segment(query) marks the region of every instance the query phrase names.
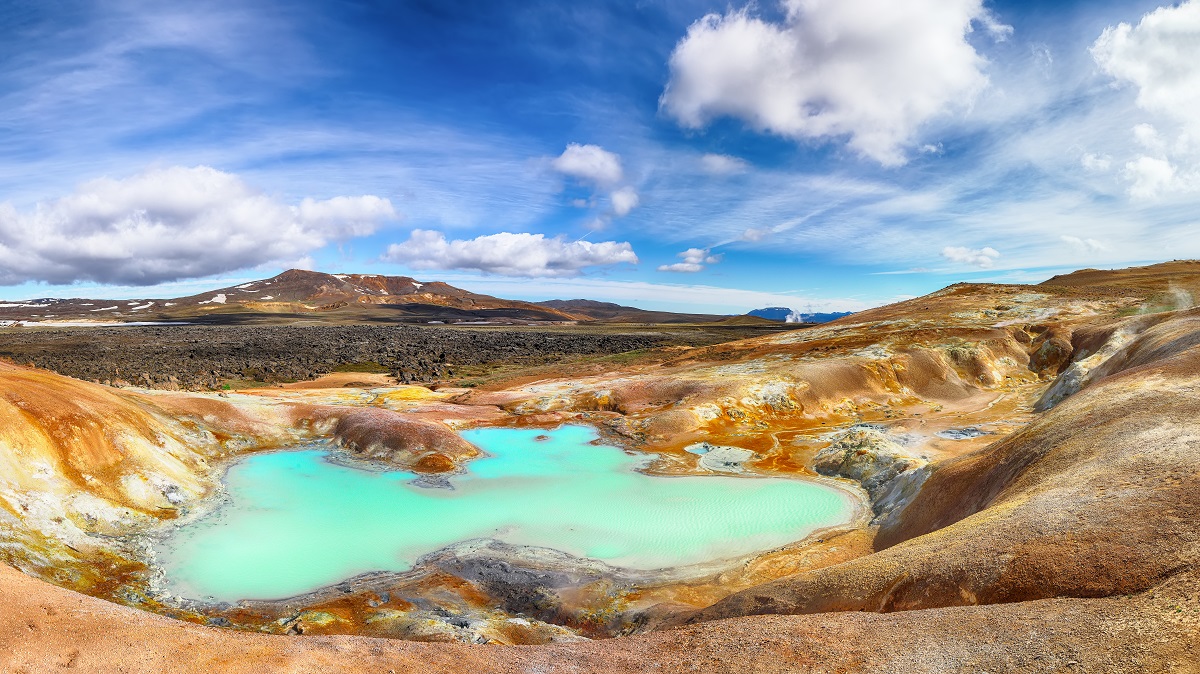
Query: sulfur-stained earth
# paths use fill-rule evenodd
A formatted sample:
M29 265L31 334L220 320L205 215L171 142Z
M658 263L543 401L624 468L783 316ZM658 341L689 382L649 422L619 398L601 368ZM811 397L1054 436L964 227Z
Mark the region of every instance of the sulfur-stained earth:
M1114 272L1087 270L1036 285L961 285L814 328L704 347L668 347L621 358L516 371L474 388L403 386L383 378L348 374L302 385L212 394L112 388L17 365L0 365L0 556L0 671L277 671L764 671L1197 671L1200 660L1200 527L1200 310L1191 307L1200 287L1200 263L1182 262ZM856 522L753 557L653 575L496 543L441 550L405 574L372 574L287 601L205 607L160 593L151 544L155 532L206 510L219 498L222 467L239 455L315 440L336 444L346 461L412 469L436 480L478 455L454 430L483 425L552 427L565 422L592 424L612 443L655 457L648 470L668 475L720 471L819 476L856 489L864 504Z

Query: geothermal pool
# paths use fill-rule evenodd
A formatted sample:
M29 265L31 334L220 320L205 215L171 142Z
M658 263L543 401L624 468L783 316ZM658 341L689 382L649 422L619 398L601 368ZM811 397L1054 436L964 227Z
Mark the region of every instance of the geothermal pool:
M421 556L462 540L492 538L512 544L546 547L634 569L657 569L740 556L799 540L817 528L844 523L854 515L855 499L850 493L824 484L799 479L726 476L654 477L634 470L646 462L615 447L592 443L597 437L593 428L566 425L555 430L479 429L462 432L463 437L490 455L471 462L466 473L451 478L452 490L411 485L416 475L405 471L376 472L346 467L326 460L329 450L309 449L252 455L231 466L225 479L229 500L208 516L179 528L159 547L158 558L166 573L168 591L190 598L217 601L288 598L371 571L405 571Z

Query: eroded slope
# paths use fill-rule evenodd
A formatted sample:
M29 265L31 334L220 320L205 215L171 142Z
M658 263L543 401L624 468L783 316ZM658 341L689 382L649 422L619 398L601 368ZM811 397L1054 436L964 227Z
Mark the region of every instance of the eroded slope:
M862 314L818 329L706 348L658 351L611 371L554 369L480 389L338 391L316 388L214 398L87 389L79 408L31 408L40 421L83 430L109 412L133 429L153 428L150 459L101 433L45 434L7 447L15 481L7 517L19 525L33 521L16 497L42 489L29 458L46 456L62 501L77 491L150 517L163 517L158 501L172 502L171 489L152 490L139 502L123 483L140 470L166 475L175 460L192 469L220 453L269 446L273 439L341 434L349 448L411 466L436 455L428 467L445 470L471 457L445 425L592 423L633 449L657 453L657 472L809 473L816 467L864 485L873 509L857 528L823 534L704 577L614 586L610 577L545 592L540 634L488 632L499 642L554 638L550 621L596 635L661 630L620 639L520 648L417 644L346 637L273 638L190 626L83 597L4 570L0 590L11 611L0 623L7 669L69 663L100 672L111 656L141 671L253 671L261 666L381 671L673 671L688 667L711 671L915 671L976 670L1195 671L1200 605L1195 594L1200 466L1200 312L1184 310L1150 313L1164 282L1020 286L954 286L931 296ZM308 599L328 621L304 623L305 632L371 632L365 617L379 587L367 579L345 593ZM430 568L431 586L487 604L488 578L455 576L471 558L452 554ZM16 367L10 376L45 378L55 395L70 397L77 383ZM105 470L103 487L91 487L72 465ZM182 482L178 494L202 493L207 484ZM10 396L13 424L29 401ZM75 458L78 437L98 445ZM45 449L34 455L17 451L25 441ZM26 569L50 578L54 564ZM423 636L455 639L453 630ZM485 561L503 552L482 550Z

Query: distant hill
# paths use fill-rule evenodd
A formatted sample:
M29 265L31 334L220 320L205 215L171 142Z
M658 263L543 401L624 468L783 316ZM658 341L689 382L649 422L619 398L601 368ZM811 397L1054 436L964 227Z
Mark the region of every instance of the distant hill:
M333 274L293 269L268 279L259 280L179 298L122 300L45 299L0 303L0 321L53 323L58 322L164 322L264 324L301 321L328 323L486 323L507 324L595 322L612 323L721 323L729 316L648 311L610 303L587 300L555 300L537 303L506 299L470 292L439 281L421 282L409 277L365 274Z
M810 313L802 313L786 307L768 307L749 311L748 315L775 321L799 323L823 323L830 322L851 314L852 312Z
M1147 266L1110 270L1086 269L1078 270L1068 274L1057 275L1038 285L1044 286L1110 288L1125 288L1141 290L1156 290L1167 293L1182 291L1200 297L1200 260L1177 260Z
M796 314L792 309L785 307L769 307L750 311L748 315L762 318L774 321L782 321L786 322L788 318Z
M712 323L725 321L730 316L703 314L687 314L644 310L612 303L581 299L571 300L552 300L535 303L539 306L575 315L587 320L617 323Z

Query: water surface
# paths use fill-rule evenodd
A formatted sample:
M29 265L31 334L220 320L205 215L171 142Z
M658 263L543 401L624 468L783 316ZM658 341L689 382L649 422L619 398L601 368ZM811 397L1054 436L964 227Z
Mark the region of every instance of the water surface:
M796 541L818 528L846 522L854 512L854 496L830 486L800 479L711 476L655 477L634 471L646 461L611 446L593 444L596 431L584 426L565 426L555 430L479 429L462 432L463 437L490 454L469 464L467 473L451 478L454 490L423 488L409 484L417 476L406 471L370 472L328 462L328 451L313 449L252 455L233 465L225 478L230 500L212 514L177 530L158 551L172 592L185 596L223 601L288 598L370 571L405 571L421 556L462 540L492 538L513 544L548 547L630 568L653 569L735 557Z

